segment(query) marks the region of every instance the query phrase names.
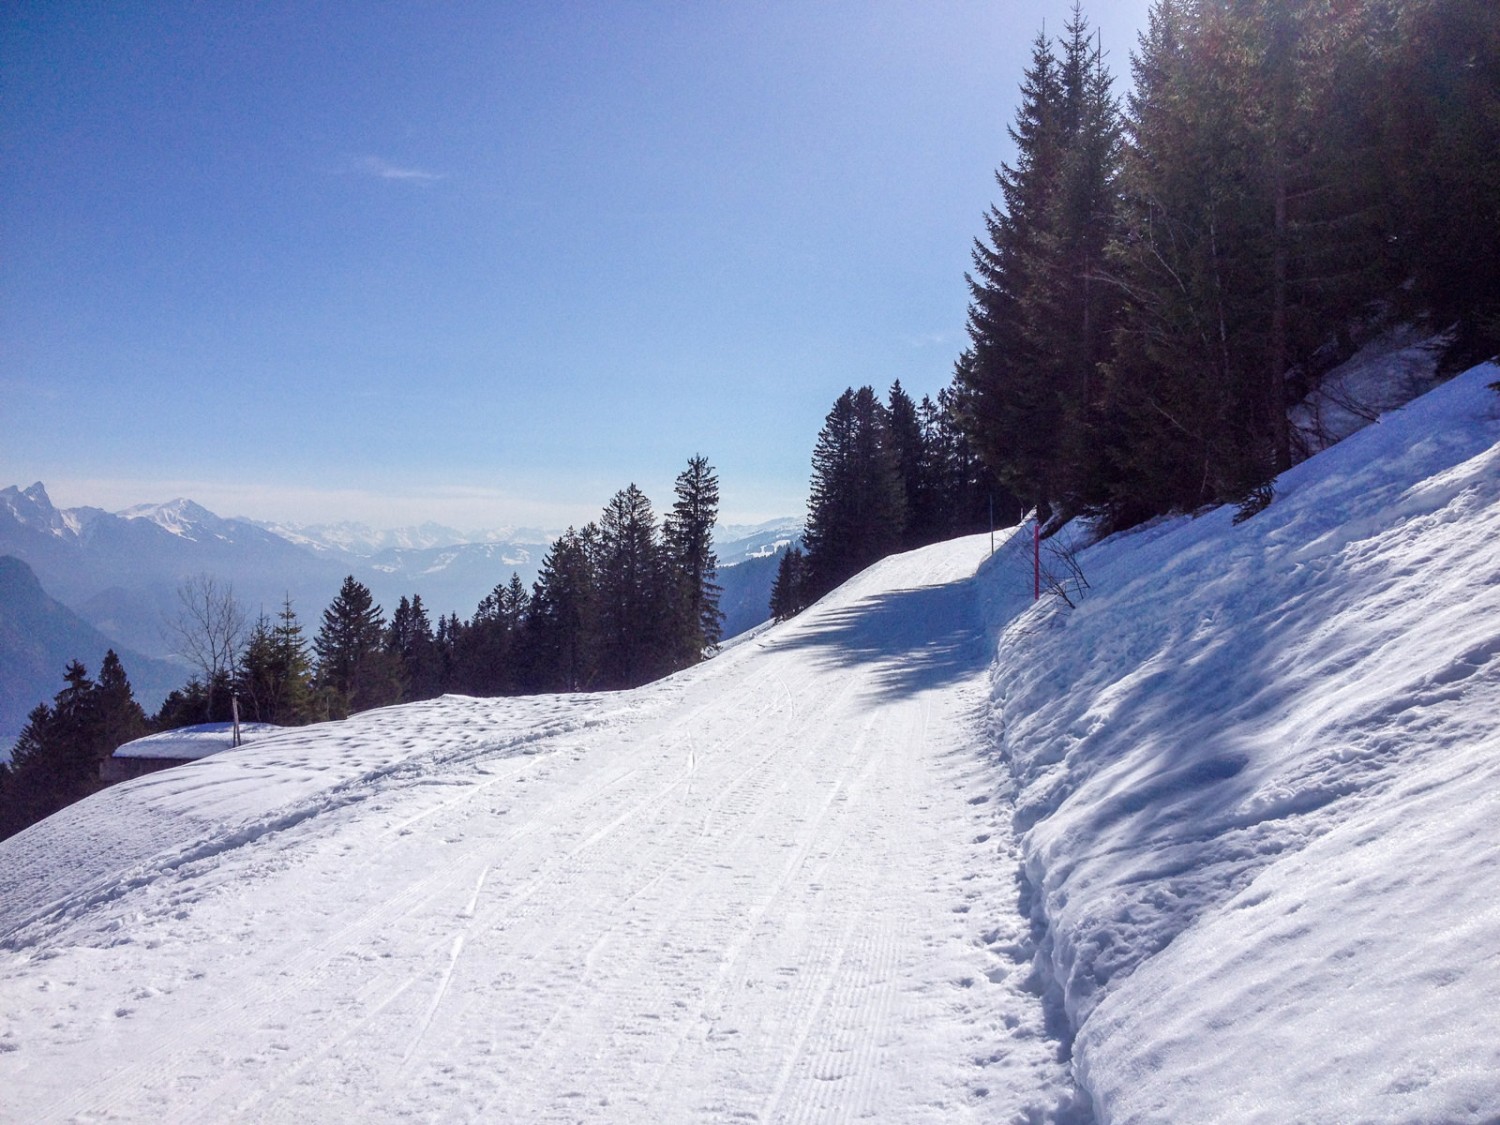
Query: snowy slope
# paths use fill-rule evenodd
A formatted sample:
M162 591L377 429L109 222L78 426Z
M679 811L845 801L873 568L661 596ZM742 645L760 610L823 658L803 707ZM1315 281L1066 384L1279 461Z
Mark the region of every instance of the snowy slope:
M1050 930L1045 952L1077 1033L1078 1070L1105 1122L1500 1121L1500 444L1500 397L1485 386L1500 375L1493 365L1471 371L1285 475L1272 507L1236 528L1224 510L1110 540L1080 557L1091 590L1075 611L1048 599L1006 631L993 675L996 726L1018 783L1017 816L1037 916Z
M971 538L886 561L790 624L750 635L707 664L642 691L607 695L484 701L448 698L282 735L109 790L0 845L0 1099L26 1120L387 1120L403 1117L510 1121L815 1120L858 1116L936 1122L1068 1115L1076 1095L1032 979L1029 927L1016 908L1013 858L981 743L988 655L973 575L989 541Z
M293 732L106 791L0 844L0 1116L7 1119L672 1121L1475 1122L1500 1120L1500 409L1491 367L1461 377L1288 473L1271 507L1238 527L1221 511L1122 534L1078 555L1087 591L1030 604L1029 545L976 537L885 560L792 622L747 633L708 664L634 693L489 701L447 698Z

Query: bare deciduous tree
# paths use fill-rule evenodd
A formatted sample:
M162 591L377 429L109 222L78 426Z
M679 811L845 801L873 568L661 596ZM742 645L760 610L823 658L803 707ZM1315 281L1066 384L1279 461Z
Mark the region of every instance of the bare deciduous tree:
M215 684L232 675L246 631L246 618L234 596L232 585L205 572L186 578L178 587L179 610L170 625L177 652L202 675L211 714Z

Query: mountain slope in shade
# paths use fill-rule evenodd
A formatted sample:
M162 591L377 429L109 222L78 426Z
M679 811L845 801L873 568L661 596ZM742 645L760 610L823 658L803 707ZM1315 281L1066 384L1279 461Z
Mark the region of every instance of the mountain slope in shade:
M189 672L181 666L151 659L121 648L46 593L31 570L22 560L0 555L0 692L0 746L9 746L24 725L26 716L39 702L51 703L53 696L63 688L62 673L68 662L77 658L95 675L107 650L115 647L138 699L148 711L157 708L166 694L186 681Z
M770 620L770 597L780 563L780 553L770 556L748 559L720 568L716 580L721 589L719 606L723 615L723 637L730 638Z
M171 657L173 644L168 624L179 611L176 589L189 577L206 572L233 586L237 598L251 617L261 610L273 614L288 593L305 620L314 620L335 594L347 569L338 561L320 558L243 520L224 520L190 501L138 507L130 517L89 509L56 510L40 483L23 491L13 486L0 491L0 553L23 559L50 593L124 648L133 648L155 658Z

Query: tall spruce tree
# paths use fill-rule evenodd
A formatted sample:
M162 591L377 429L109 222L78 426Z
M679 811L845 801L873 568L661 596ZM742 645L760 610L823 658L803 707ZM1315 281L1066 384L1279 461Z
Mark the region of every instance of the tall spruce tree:
M937 530L939 497L931 490L932 476L926 471L929 458L924 433L916 405L897 379L889 389L887 400L887 417L891 448L901 483L905 509L904 546L913 547L934 541L942 534Z
M1047 507L1057 493L1054 466L1061 423L1057 390L1045 377L1049 366L1034 350L1044 339L1039 331L1027 328L1046 285L1045 250L1063 156L1062 133L1063 85L1050 40L1039 34L1033 43L1030 64L1024 73L1015 123L1007 130L1017 152L1014 164L1002 164L995 175L1001 198L985 216L986 235L973 246L968 330L971 344L956 364L954 384L966 429L984 458L1008 485L1039 507Z
M317 684L327 701L331 717L342 718L353 712L397 702L400 695L399 666L384 650L385 624L380 605L375 604L371 591L351 575L346 578L334 600L324 612L320 629L314 641L314 649L318 657Z
M969 316L970 346L956 365L954 384L966 429L987 462L1009 486L1046 513L1055 502L1073 510L1095 504L1106 495L1105 468L1093 431L1105 395L1097 372L1108 352L1118 295L1101 280L1106 250L1115 228L1115 186L1119 157L1119 114L1101 49L1091 36L1081 9L1076 5L1065 29L1061 61L1048 38L1037 36L1011 136L1018 150L1014 165L1002 165L996 177L1002 197L986 217L986 239L975 243Z
M715 580L718 566L711 533L718 517L719 485L716 473L704 455L694 455L676 479L674 504L663 524L662 553L668 577L672 624L669 659L673 670L696 663L721 640L723 616L718 605L721 591Z
M398 670L402 697L409 702L432 698L439 693L440 667L431 625L419 593L409 600L402 596L386 630L385 650Z
M809 599L819 597L860 570L900 547L906 523L905 496L886 410L869 386L843 391L831 410L815 444L805 543L807 552L807 586Z
M1120 161L1120 112L1100 42L1091 36L1080 6L1075 3L1062 40L1061 77L1061 154L1041 241L1040 286L1024 311L1033 354L1042 362L1059 401L1054 439L1056 464L1051 475L1058 498L1071 510L1094 508L1107 498L1107 467L1097 435L1104 398L1100 367L1109 358L1120 298L1116 289L1104 281L1106 251L1116 233L1118 177Z
M600 518L596 563L597 589L595 631L598 665L603 687L632 687L654 678L670 667L670 615L667 611L668 577L663 567L655 517L650 501L633 483L617 493L606 506Z
M1211 4L1158 0L1135 58L1135 89L1131 96L1124 181L1124 233L1114 246L1116 275L1127 298L1110 371L1113 400L1126 419L1115 492L1130 517L1242 495L1268 476L1273 462L1263 393L1264 313L1268 304L1272 224L1253 188L1257 170L1254 150L1242 115L1239 85L1227 59L1204 57L1202 43L1230 39L1225 12Z
M599 531L592 523L579 532L570 527L552 544L542 562L534 587L526 623L526 663L523 670L528 686L535 691L581 691L593 687L595 662L591 642L597 594L594 555Z

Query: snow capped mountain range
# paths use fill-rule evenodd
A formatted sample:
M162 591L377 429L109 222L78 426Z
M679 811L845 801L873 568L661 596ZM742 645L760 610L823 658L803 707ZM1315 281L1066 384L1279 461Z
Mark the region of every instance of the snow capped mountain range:
M540 529L518 528L464 532L432 522L396 529L376 529L362 523L301 524L249 521L290 541L317 551L338 553L359 557L368 557L392 550L426 551L431 549L480 544L526 544L544 548L557 536Z
M17 525L62 539L78 538L87 526L97 518L108 514L103 509L84 507L66 510L55 509L41 481L23 490L14 485L0 490L0 515Z
M148 520L171 534L193 541L199 541L208 536L231 542L240 524L249 522L223 519L193 501L182 497L165 503L136 505L115 514L126 520Z
M172 659L174 646L165 627L178 610L176 590L187 577L207 572L230 584L248 614L274 613L288 595L310 633L347 574L365 583L388 613L402 596L420 595L432 618L452 613L467 619L484 596L516 572L528 586L533 582L553 535L538 529L500 529L466 534L434 523L383 531L352 523L301 526L222 517L187 498L134 506L113 514L94 507L58 509L41 482L0 489L0 553L23 561L49 593L118 646L158 659ZM772 573L761 564L736 574L731 568L739 561L764 560L801 531L795 520L779 520L760 525L720 529L721 561L735 630L764 621ZM45 683L24 686L39 702L57 691L50 676ZM153 689L142 693L147 707L159 702ZM76 655L94 665L103 651Z

